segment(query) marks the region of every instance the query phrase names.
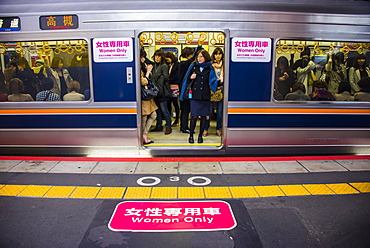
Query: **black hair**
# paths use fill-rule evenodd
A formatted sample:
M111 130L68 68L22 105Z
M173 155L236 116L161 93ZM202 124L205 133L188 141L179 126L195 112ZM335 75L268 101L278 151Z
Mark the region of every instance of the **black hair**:
M43 77L41 84L41 89L44 90L49 90L53 88L54 84L53 80L50 78L46 78L48 77L44 78Z
M178 60L174 53L173 53L169 51L165 53L165 57L168 58L170 58L172 61L173 62L179 61Z
M140 48L140 58L144 57L145 59L147 55L147 54L144 48L142 48L144 47Z
M161 61L160 63L162 64L166 62L165 57L164 51L160 49L159 49L155 51L152 57L152 58L155 62L155 56L159 56L161 57Z
M364 59L365 61L365 62L363 66L366 67L367 65L367 59L365 55L363 54L356 54L354 57L353 63L353 67L357 69L359 69L360 65L359 67L358 60L360 59Z
M337 52L334 57L335 59L336 60L337 60L339 64L343 64L344 62L344 57L345 59L344 54L343 52Z
M280 65L283 65L284 69L285 70L289 69L289 65L288 60L285 56L282 56L278 58L277 63L277 65L278 69Z
M370 77L365 77L361 79L358 83L359 87L362 88L366 89L370 89Z
M186 48L182 49L180 57L184 58L188 58L187 57L194 54L194 49L190 47L184 47Z
M292 87L292 92L294 92L298 90L303 91L301 92L306 93L306 89L304 84L300 82L296 82Z
M342 80L339 85L338 90L338 94L340 94L346 91L349 92L351 92L351 87L348 81L346 80Z

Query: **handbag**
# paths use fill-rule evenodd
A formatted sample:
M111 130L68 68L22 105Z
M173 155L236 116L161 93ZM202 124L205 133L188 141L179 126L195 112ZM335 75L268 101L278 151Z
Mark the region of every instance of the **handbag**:
M213 102L220 102L223 98L223 93L221 89L217 90L215 91L217 92L213 92L212 90L210 91L211 95L211 97L210 101Z
M188 100L192 99L192 87L194 80L191 80L186 86L185 91L183 97L184 100Z
M148 79L148 84L146 85L142 85L141 88L141 92L142 100L148 100L152 99L158 95L158 89L150 79Z
M178 97L179 93L179 89L178 85L172 84L170 86L172 93L172 97Z

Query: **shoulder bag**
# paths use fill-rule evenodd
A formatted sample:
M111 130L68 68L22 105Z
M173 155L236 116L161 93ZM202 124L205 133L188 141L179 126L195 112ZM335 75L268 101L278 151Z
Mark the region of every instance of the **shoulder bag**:
M141 88L141 92L142 100L148 100L152 99L158 95L158 89L151 80L147 78L148 82L148 84L146 85L142 85Z

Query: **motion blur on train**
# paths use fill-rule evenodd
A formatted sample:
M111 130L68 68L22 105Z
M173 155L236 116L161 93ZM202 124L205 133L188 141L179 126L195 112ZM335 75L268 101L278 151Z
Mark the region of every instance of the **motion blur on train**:
M0 150L2 154L44 155L123 156L192 156L257 155L370 154L370 26L369 1L330 1L324 4L317 1L302 1L300 5L292 1L268 1L263 7L256 1L217 1L192 4L188 1L154 1L143 4L139 1L66 1L51 3L47 1L34 1L31 8L26 4L16 4L12 1L4 0L0 12L0 58L1 62L0 93Z

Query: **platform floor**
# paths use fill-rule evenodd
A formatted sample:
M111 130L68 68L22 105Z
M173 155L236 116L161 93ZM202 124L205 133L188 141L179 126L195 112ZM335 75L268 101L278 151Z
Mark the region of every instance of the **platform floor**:
M82 248L99 247L155 248L178 247L190 248L297 247L369 247L370 217L370 155L358 156L274 157L201 157L113 158L63 157L0 157L0 247L78 247ZM197 230L201 220L210 222L218 216L198 218L196 212L186 217L188 221L195 220L194 229L182 231L170 230L163 231L147 230L110 230L110 225L117 207L122 203L137 204L138 208L144 203L161 203L182 205L185 201L194 204L204 202L212 204L221 202L229 205L235 220L236 225L230 229L221 230L215 229ZM161 221L162 210L147 208L148 212L156 210L156 222ZM165 217L168 222L177 219ZM127 213L133 213L132 209Z

